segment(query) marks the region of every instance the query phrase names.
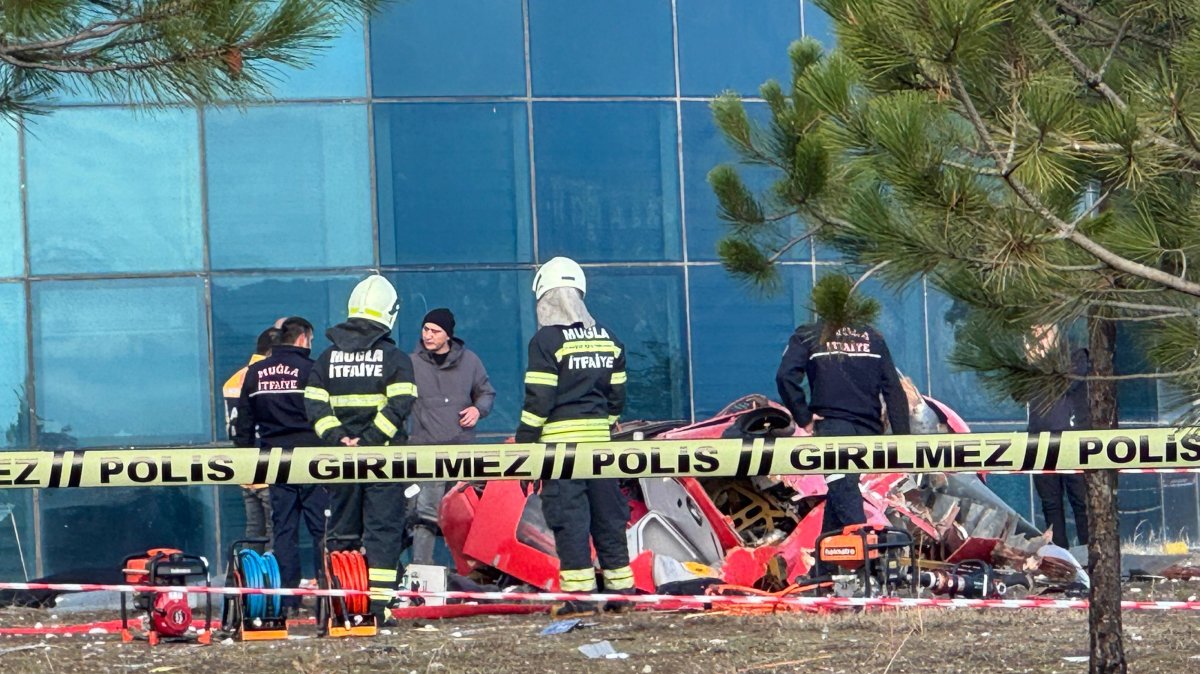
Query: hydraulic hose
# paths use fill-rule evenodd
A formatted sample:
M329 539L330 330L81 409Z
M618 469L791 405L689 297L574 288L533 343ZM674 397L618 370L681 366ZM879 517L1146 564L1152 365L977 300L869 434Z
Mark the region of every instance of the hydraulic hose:
M262 555L252 549L244 549L237 552L242 572L243 585L249 589L278 589L281 583L279 567L273 552ZM245 596L245 610L247 619L257 619L282 615L282 597L278 595L249 594Z
M366 591L368 587L367 569L365 559L360 553L353 551L337 551L330 553L331 570L337 581L338 586L342 589ZM369 598L365 595L355 595L345 597L345 604L347 612L357 614L366 614L369 610Z

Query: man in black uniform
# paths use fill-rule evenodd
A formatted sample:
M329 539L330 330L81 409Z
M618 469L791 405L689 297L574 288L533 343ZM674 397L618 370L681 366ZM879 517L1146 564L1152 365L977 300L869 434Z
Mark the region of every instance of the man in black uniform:
M241 447L255 446L256 436L260 448L280 447L287 452L296 447L315 447L319 442L306 416L304 392L314 363L309 357L314 326L302 317L291 317L284 320L279 331L279 344L274 346L269 357L250 365L243 380L234 423L234 443ZM329 506L329 496L324 486L280 484L269 487L274 535L274 553L279 565L282 588L297 588L301 578L299 547L299 525L302 518L313 540L316 574L321 575L320 545L325 533L325 511ZM299 597L285 596L281 602L290 609L299 608Z
M417 394L410 357L397 348L390 335L399 309L397 293L384 276L373 275L358 284L349 298L348 320L330 329L326 333L333 345L322 353L312 371L305 393L307 414L323 444L338 446L376 446L406 443L405 423ZM382 482L331 487L332 500L330 536L348 536L361 539L367 559L372 612L382 622L393 591L397 588L399 558L403 548L406 510L405 483Z
M1052 543L1063 548L1070 548L1063 500L1064 494L1072 507L1079 545L1087 545L1089 538L1086 480L1083 474L1047 473L1033 475L1033 484L1038 495L1047 524L1052 528ZM1086 380L1076 379L1061 398L1051 401L1040 395L1029 402L1028 432L1033 433L1091 429L1090 405ZM1090 363L1088 351L1083 348L1070 349L1054 324L1034 326L1027 352L1029 358L1034 361L1049 357L1065 359L1069 350L1071 373L1077 376L1087 375Z
M235 440L238 404L246 374L250 366L267 358L270 354L273 346L278 343L280 331L279 327L283 319L279 319L276 324L260 333L257 339L255 352L250 358L248 364L242 367L229 377L223 385L223 391L226 431L230 440ZM273 518L270 506L270 493L267 484L254 484L241 486L246 522L244 533L245 538L262 538L273 539ZM253 545L260 554L269 546Z
M523 409L515 440L520 443L544 442L549 443L602 442L610 440L610 429L624 408L626 380L624 347L614 335L591 317L583 301L586 285L583 270L574 261L559 256L542 265L534 281L539 329L530 342ZM543 513L555 536L556 552L560 562L560 589L565 592L595 592L598 586L590 552L593 544L602 569L605 590L611 593L633 593L633 575L629 563L625 529L629 514L628 503L615 480L548 480L541 491ZM574 601L554 606L553 615L560 617L596 613L597 605Z
M888 420L894 434L906 435L910 429L907 400L884 338L869 325L834 325L819 318L818 322L798 327L790 339L777 372L776 381L781 399L791 413L797 425L808 428L816 436L880 435L883 431L881 397L886 403ZM849 524L866 523L858 474L831 474L826 476L827 494L822 525L822 532L839 531ZM845 283L845 279L830 275L819 281L813 292L814 305L824 286ZM801 384L807 376L811 393L811 404L807 400ZM815 569L813 576L822 575L823 569Z

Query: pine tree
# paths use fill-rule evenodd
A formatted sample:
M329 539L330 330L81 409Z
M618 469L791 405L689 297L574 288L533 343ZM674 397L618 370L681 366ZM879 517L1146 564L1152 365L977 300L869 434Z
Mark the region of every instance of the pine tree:
M0 116L45 112L58 94L94 92L105 100L156 105L182 101L196 103L267 96L282 67L303 67L311 54L340 33L344 21L376 8L380 0L51 0L0 0Z
M969 310L952 361L979 374L996 395L1029 401L1039 392L1062 393L1074 376L1057 351L1030 361L1022 345L1036 324L1086 322L1093 365L1087 377L1095 426L1116 427L1116 380L1134 378L1164 379L1186 402L1200 398L1200 190L1200 6L1187 2L1122 0L816 0L836 24L839 50L826 56L811 39L792 46L793 79L787 88L769 81L759 90L772 115L767 125L751 124L739 96L729 92L713 102L715 120L744 162L774 169L776 180L761 194L750 189L735 166L718 166L708 176L730 229L718 248L727 270L757 286L771 288L782 252L813 236L897 286L922 277ZM1115 473L1088 473L1092 518L1091 672L1123 672ZM1114 375L1113 356L1117 328L1133 332L1153 369ZM1194 411L1178 423L1190 426L1200 417Z

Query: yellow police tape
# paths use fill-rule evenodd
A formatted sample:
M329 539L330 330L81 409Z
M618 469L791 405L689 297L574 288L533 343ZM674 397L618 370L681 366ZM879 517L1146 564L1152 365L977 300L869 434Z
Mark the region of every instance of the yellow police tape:
M278 484L331 484L355 482L519 479L579 479L635 477L739 477L762 475L893 472L1034 471L1151 468L1200 469L1200 434L1194 429L1153 428L1030 434L1021 432L899 436L795 437L748 441L736 439L619 441L571 444L492 444L444 446L254 448L200 447L0 452L0 488L35 488L273 483Z

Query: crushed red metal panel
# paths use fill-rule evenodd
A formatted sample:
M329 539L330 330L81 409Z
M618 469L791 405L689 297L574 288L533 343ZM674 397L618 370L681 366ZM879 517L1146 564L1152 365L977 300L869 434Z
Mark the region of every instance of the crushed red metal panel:
M622 481L632 509L627 531L636 587L645 592L656 591L656 557L709 565L724 584L780 590L808 572L821 526L826 485L822 476L760 476L749 478L651 478ZM1042 573L1065 582L1076 574L1060 558L1045 558L1046 536L1009 507L974 474L865 474L861 482L868 525L897 527L910 533L922 564L949 565L976 559L991 567ZM447 494L441 509L442 528L459 572L490 580L511 578L538 588L557 590L557 567L552 534L543 520L536 495L526 495L518 483L493 481L482 484L461 484ZM638 440L779 437L807 435L807 430L797 428L784 408L759 394L737 399L712 418L696 422L634 422L624 425L618 437ZM944 403L915 394L909 396L911 414L924 432L970 432L967 424Z

